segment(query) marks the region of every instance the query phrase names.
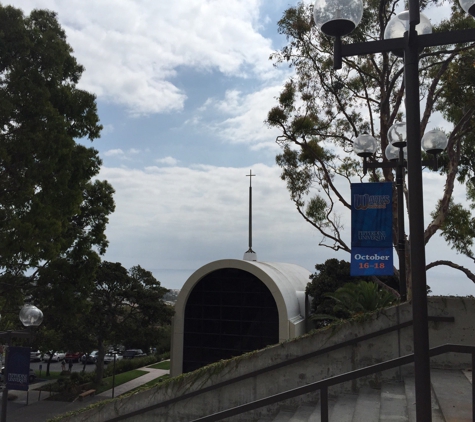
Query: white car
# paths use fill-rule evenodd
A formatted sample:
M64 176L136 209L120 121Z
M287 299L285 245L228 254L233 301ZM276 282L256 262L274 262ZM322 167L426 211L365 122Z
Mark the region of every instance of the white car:
M59 362L65 358L65 352L55 352L52 357L51 361L58 362ZM46 362L50 359L51 352L46 352L43 357L43 361Z
M106 364L112 362L114 362L114 354L112 353L106 353L106 355L104 357L104 363ZM116 361L120 360L123 358L122 355L120 355L116 353Z
M30 362L40 362L42 357L42 353L38 350L36 351L31 351L30 354Z

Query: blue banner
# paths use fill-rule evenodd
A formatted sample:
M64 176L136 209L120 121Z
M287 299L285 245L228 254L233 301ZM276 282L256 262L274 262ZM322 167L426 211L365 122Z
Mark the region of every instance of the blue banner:
M8 349L6 365L5 366L6 388L12 390L17 390L28 391L29 385L30 354L30 347L9 347Z
M388 182L381 183L352 183L351 188L352 210L351 268L350 272L352 276L365 275L393 275L393 253L392 230L392 183Z

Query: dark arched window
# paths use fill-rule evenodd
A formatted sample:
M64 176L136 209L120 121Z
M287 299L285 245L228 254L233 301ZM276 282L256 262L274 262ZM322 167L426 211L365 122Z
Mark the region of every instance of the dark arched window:
M278 313L275 301L271 293L265 284L255 276L248 272L237 269L228 268L215 271L202 278L195 286L191 292L185 307L183 364L183 372L189 372L211 363L262 348L268 345L278 343L279 336Z

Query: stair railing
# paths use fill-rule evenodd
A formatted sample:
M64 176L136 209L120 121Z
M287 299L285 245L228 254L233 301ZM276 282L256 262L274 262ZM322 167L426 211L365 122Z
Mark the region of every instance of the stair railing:
M216 422L228 417L234 416L282 401L320 390L321 412L321 422L329 422L328 401L328 388L335 385L379 372L395 368L399 366L406 365L414 362L414 354L410 354L402 357L397 358L329 378L280 393L261 399L204 417L192 420L192 422ZM447 353L467 353L472 355L472 368L475 368L475 346L470 346L450 344L430 348L429 355L432 357ZM472 420L475 422L475 385L472 381Z
M322 355L326 354L345 347L355 345L361 342L409 327L414 323L410 320L405 322L361 336L349 340L289 359L243 375L202 388L198 390L181 395L150 406L109 419L105 422L118 422L145 413L180 402L217 389L272 371ZM435 322L455 322L455 317L429 316L427 320ZM209 419L210 420L220 420L220 419ZM208 419L198 419L203 421ZM257 407L265 406L265 404Z

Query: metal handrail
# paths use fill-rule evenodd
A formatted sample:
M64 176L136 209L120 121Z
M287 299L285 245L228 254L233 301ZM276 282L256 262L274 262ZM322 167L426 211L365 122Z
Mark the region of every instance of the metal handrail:
M112 418L107 420L107 422L117 422L154 410L174 404L183 400L186 400L197 396L259 375L297 363L349 346L392 332L409 327L414 323L410 320L399 324L361 336L318 350L293 358L284 361L231 379L181 395L129 413ZM440 322L455 322L454 317L428 316L429 321Z
M207 416L195 419L191 422L212 422L219 421L227 417L235 416L265 406L271 405L275 403L319 390L321 391L321 422L328 422L328 387L383 371L414 362L414 354L410 354L402 357L397 358L339 375L322 380L300 387L296 388L261 399ZM475 346L470 346L451 344L447 344L430 349L429 354L432 357L451 352L460 353L468 353L472 354L472 368L475 367ZM475 421L475 393L475 384L472 382L472 419Z

